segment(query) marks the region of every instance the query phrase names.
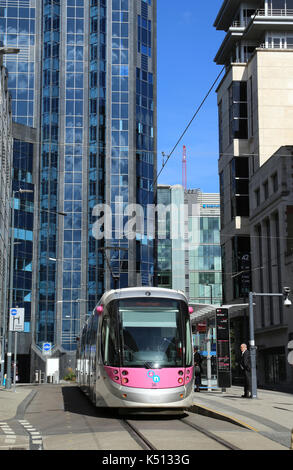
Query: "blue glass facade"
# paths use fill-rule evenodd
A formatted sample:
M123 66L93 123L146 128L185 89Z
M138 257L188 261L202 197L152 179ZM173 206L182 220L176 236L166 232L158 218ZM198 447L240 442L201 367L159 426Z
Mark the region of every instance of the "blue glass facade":
M36 342L40 347L43 342L48 341L55 344L54 332L56 295L56 263L49 260L57 258L56 236L57 222L57 200L58 178L59 148L58 144L59 116L59 74L60 12L60 2L44 0L43 5L44 10L42 23L43 27L42 50L43 59L42 82L42 95L41 136L42 144L40 168L40 202L39 265L38 293L36 315Z
M25 309L25 332L30 331L31 313L32 283L33 240L34 193L20 193L19 189L34 191L33 176L33 166L34 144L22 141L18 139L14 139L13 148L13 174L12 189L15 193L14 202L14 268L13 291L13 305L20 307Z
M110 201L112 213L112 218L116 218L121 210L130 202L128 187L129 161L130 156L129 145L129 77L130 73L129 66L129 53L130 49L129 40L129 4L128 0L112 0L112 41L111 80L112 84L111 95L112 106L111 113L111 182ZM117 250L112 250L105 256L110 256L112 272L119 277L119 287L124 287L128 286L129 278L127 266L127 262L128 254L126 250L128 246L128 241L124 235L120 236L118 232L120 227L112 226L112 236L113 240L112 245L116 246ZM110 286L114 287L114 282L112 278Z
M20 2L8 0L0 0L0 41L6 46L20 48L20 53L16 55L6 56L4 62L9 71L9 79L8 84L12 99L12 109L14 121L29 126L33 126L34 118L35 77L35 61L30 52L35 45L36 8L32 6L31 0L23 0Z
M93 224L95 220L92 216L92 212L96 204L105 202L105 169L106 147L106 43L107 37L106 32L107 4L106 0L102 0L99 2L92 0L90 10L90 36L89 57L90 63L89 90L89 166L88 183L89 191L88 204L89 208L88 223L89 230L88 235L88 297L87 312L90 313L96 304L101 292L103 292L104 282L104 258L103 253L100 249L103 245L103 240L99 241L95 239L92 233Z
M142 0L141 5L141 15L138 15L137 22L137 33L138 41L137 46L141 61L141 67L136 67L136 162L137 192L136 197L137 203L143 206L144 212L144 233L137 236L136 247L136 268L137 272L141 273L141 281L142 285L148 285L153 282L154 270L154 240L147 236L147 224L148 222L146 208L147 204L154 204L153 176L155 171L154 164L154 128L155 124L154 113L154 73L149 71L149 58L153 57L154 51L152 41L153 21L149 15L150 11L147 5L151 5L151 0L148 1Z
M76 337L79 333L79 305L77 301L80 297L81 273L81 267L82 255L81 251L82 229L82 160L86 153L83 148L84 136L84 89L86 84L84 80L83 65L85 58L85 13L83 0L67 2L66 19L67 24L65 48L66 62L65 118L65 156L64 179L64 211L67 215L64 220L63 259L62 299L62 345L64 349L71 350Z
M18 46L21 52L7 61L13 98L14 119L21 123L37 127L39 183L38 257L36 265L35 343L41 351L43 341L51 342L54 350L73 353L76 348L76 339L85 316L90 313L105 289L115 285L110 273L117 275L119 287L151 283L153 274L153 241L146 236L146 205L153 202L153 184L155 168L156 125L155 112L155 10L154 1L112 0L42 0L37 3L33 0L0 0L0 39L9 46ZM96 219L92 212L98 203L106 203L111 207L113 222L129 204L140 203L145 209L145 231L136 234L136 240L130 242L124 233L120 236L119 228L113 223L111 240L97 240L91 232ZM123 213L123 225L129 218Z

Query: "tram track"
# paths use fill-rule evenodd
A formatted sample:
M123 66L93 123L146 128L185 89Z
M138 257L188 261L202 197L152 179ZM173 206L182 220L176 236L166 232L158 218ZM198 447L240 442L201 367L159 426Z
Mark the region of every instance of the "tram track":
M226 440L205 429L200 426L193 423L187 422L185 418L181 419L181 421L192 428L197 430L206 436L212 439L225 447L229 450L241 450L240 448L232 444Z
M134 424L130 423L130 421L126 419L122 419L123 426L129 433L134 440L141 446L143 450L158 450L138 429Z
M134 421L126 418L121 419L123 427L143 450L160 450L175 449L179 450L178 445L184 448L184 445L178 441L178 436L173 438L172 435L180 432L183 436L186 429L186 439L188 435L189 442L191 441L194 434L194 447L187 444L185 449L188 450L198 449L199 432L201 436L201 440L204 439L202 436L206 437L206 445L216 449L229 450L241 450L240 448L231 443L227 440L219 436L197 424L189 421L188 416L169 421L172 425L168 427L168 434L169 436L168 447L163 446L160 437L156 436L156 432L160 425L161 421L157 420L153 421L145 420ZM151 422L154 426L153 431L150 427ZM152 434L152 439L148 438L148 434ZM183 424L185 428L180 427ZM195 431L193 434L191 430ZM179 422L180 426L178 427Z

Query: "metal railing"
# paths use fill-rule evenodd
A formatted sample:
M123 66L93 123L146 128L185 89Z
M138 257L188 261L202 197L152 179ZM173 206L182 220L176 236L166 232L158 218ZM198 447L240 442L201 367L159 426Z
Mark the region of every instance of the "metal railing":
M267 10L261 9L257 11L257 16L283 16L281 17L288 16L293 16L293 9L271 9Z

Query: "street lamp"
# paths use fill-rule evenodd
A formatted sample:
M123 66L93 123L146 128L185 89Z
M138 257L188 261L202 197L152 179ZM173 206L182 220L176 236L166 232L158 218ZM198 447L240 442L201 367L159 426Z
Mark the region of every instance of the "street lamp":
M32 190L19 188L18 190L13 190L12 193L11 221L11 228L10 251L10 280L9 303L9 307L12 308L13 298L13 286L14 264L14 204L15 194L18 193L22 194L25 193L33 193L34 191ZM8 324L8 338L7 361L7 376L5 385L7 390L11 388L11 365L12 351L11 353L12 345L12 332L9 328L9 322Z
M258 296L280 296L284 297L284 306L290 307L292 303L289 298L290 290L292 290L288 287L283 287L283 293L261 293L249 292L249 320L250 338L249 342L250 346L251 370L251 398L257 398L257 386L256 363L256 349L254 335L254 320L253 297Z
M208 283L205 285L208 287L210 287L210 302L212 305L213 301L213 295L212 291L213 285Z

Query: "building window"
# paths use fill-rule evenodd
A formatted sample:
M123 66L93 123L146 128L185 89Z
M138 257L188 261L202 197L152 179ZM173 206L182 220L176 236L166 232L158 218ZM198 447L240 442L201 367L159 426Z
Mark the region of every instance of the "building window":
M246 298L251 288L251 265L250 242L250 237L239 237L237 236L233 238L233 243L232 247L233 251L233 271L235 274L233 277L234 298L238 298L241 297Z
M248 125L247 102L247 82L241 81L234 81L229 89L229 124L230 142L231 144L233 139L248 139Z
M218 114L219 132L219 149L220 157L223 151L223 129L222 112L222 99L219 103L218 108Z
M271 176L272 186L274 192L277 192L278 188L278 176L277 172L275 173Z
M231 182L231 217L232 219L238 216L249 216L249 192L248 188L249 184L249 168L248 157L236 157L231 160L230 164Z
M260 190L259 188L255 190L255 204L257 208L260 204Z
M222 171L219 176L220 186L220 205L221 209L220 212L221 226L224 226L225 214L224 194L225 182L224 176L224 172Z
M253 89L252 82L252 78L251 76L249 80L250 88L250 114L249 112L250 118L250 137L253 137L254 133L254 123L253 106Z
M285 15L283 14L289 15L293 8L293 4L292 0L268 0L268 14L273 15Z
M266 180L263 185L263 189L264 199L265 201L269 196L269 191L268 180Z

